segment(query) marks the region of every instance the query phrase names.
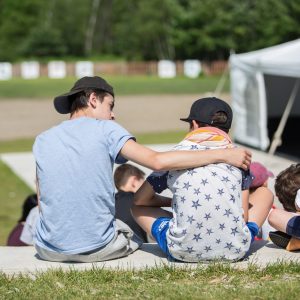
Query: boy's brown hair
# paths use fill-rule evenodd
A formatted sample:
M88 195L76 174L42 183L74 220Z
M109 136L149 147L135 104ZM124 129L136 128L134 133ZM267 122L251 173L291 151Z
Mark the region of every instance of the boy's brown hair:
M275 183L275 189L276 195L286 211L293 212L297 211L296 210L295 204L295 200L298 189L300 189L300 164L298 163L299 164L294 164L289 167L281 172L277 177Z
M134 176L138 178L136 179L144 179L145 175L145 174L143 171L136 167L130 164L123 164L116 168L114 175L114 180L117 190L120 190L121 187L126 184L129 178L129 177Z

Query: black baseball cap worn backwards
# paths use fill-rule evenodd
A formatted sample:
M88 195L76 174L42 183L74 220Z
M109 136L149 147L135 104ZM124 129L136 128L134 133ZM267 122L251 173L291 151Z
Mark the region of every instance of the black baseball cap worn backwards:
M70 113L72 103L73 99L73 96L85 90L90 88L99 89L110 94L114 97L114 94L113 87L108 84L104 79L98 76L90 77L85 76L77 81L76 81L74 85L69 92L61 95L54 98L54 106L57 111L62 114L65 114Z
M218 126L229 130L231 126L232 120L232 110L230 106L224 101L215 97L209 97L203 98L197 100L193 103L191 107L189 117L179 119L186 122L190 122L193 120L209 125L213 125L213 117L215 113L219 112L223 112L227 115L227 120L225 124L219 125Z

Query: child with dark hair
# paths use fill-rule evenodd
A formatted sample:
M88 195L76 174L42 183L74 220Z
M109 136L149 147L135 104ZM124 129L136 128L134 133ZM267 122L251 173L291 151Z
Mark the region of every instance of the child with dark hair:
M259 187L249 197L249 190L251 179L249 172L245 172L229 164L219 162L205 165L201 167L157 172L151 174L135 195L134 205L132 209L133 215L141 227L156 240L162 250L168 258L186 262L197 262L205 260L227 260L234 261L243 258L249 250L251 244L268 215L273 202L273 195L267 187ZM189 123L190 131L181 142L174 147L175 150L189 150L185 152L200 150L226 149L235 147L227 133L231 127L232 117L232 111L229 105L222 100L214 97L210 97L197 100L193 103L188 118L180 119ZM174 197L170 200L158 194L169 187ZM168 205L172 207L172 213L160 208Z
M24 201L22 208L22 215L20 219L19 218L18 223L13 229L9 235L7 242L7 246L26 246L29 245L20 240L20 237L22 233L26 219L32 209L38 205L37 199L37 195L35 194L30 194Z
M134 194L140 187L144 181L145 173L138 168L132 165L127 163L117 167L114 173L114 179L115 185L118 191L115 196L115 218L122 221L130 227L133 231L143 242L147 242L147 236L145 232L135 221L131 214L131 207L133 203Z
M284 170L277 176L275 184L275 191L278 198L284 209L274 209L269 216L269 223L279 231L270 232L270 238L274 244L289 251L300 250L300 163L294 164Z

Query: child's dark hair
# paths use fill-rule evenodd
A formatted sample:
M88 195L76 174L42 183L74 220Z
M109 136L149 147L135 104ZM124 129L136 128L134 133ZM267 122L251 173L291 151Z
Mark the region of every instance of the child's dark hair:
M103 102L104 97L107 93L105 91L98 89L87 89L74 95L72 101L70 112L72 114L81 109L88 107L88 101L90 96L94 91L99 98L101 103L102 102Z
M25 199L22 208L22 215L18 222L21 223L21 222L25 222L28 215L32 208L33 208L38 205L37 196L37 194L31 194Z
M295 204L295 200L298 189L300 189L300 164L298 163L299 164L294 164L289 167L281 172L277 177L275 183L275 189L276 195L286 211L293 212L297 211L296 210Z
M121 187L126 184L130 176L135 176L139 179L144 179L145 174L143 171L136 167L130 164L124 164L116 168L114 175L114 180L117 190L120 190L120 186Z
M224 124L226 124L228 117L226 113L222 111L219 111L214 114L212 118L213 123L209 125L207 124L202 123L198 121L196 121L200 127L210 126L218 128L222 130L227 133L229 132L229 129L225 129L223 128Z

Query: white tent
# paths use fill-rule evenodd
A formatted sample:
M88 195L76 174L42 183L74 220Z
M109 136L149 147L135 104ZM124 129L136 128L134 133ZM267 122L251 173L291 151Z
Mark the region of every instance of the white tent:
M269 152L273 154L278 146L281 144L281 137L284 127L289 116L300 116L300 94L299 90L300 66L300 38L293 41L260 50L255 51L242 54L232 54L230 57L230 68L231 86L232 106L234 113L233 129L234 139L239 142L264 150L270 146L270 139L273 139L271 146ZM273 138L268 136L268 119L271 117L278 117L280 122ZM299 135L294 138L300 139Z

